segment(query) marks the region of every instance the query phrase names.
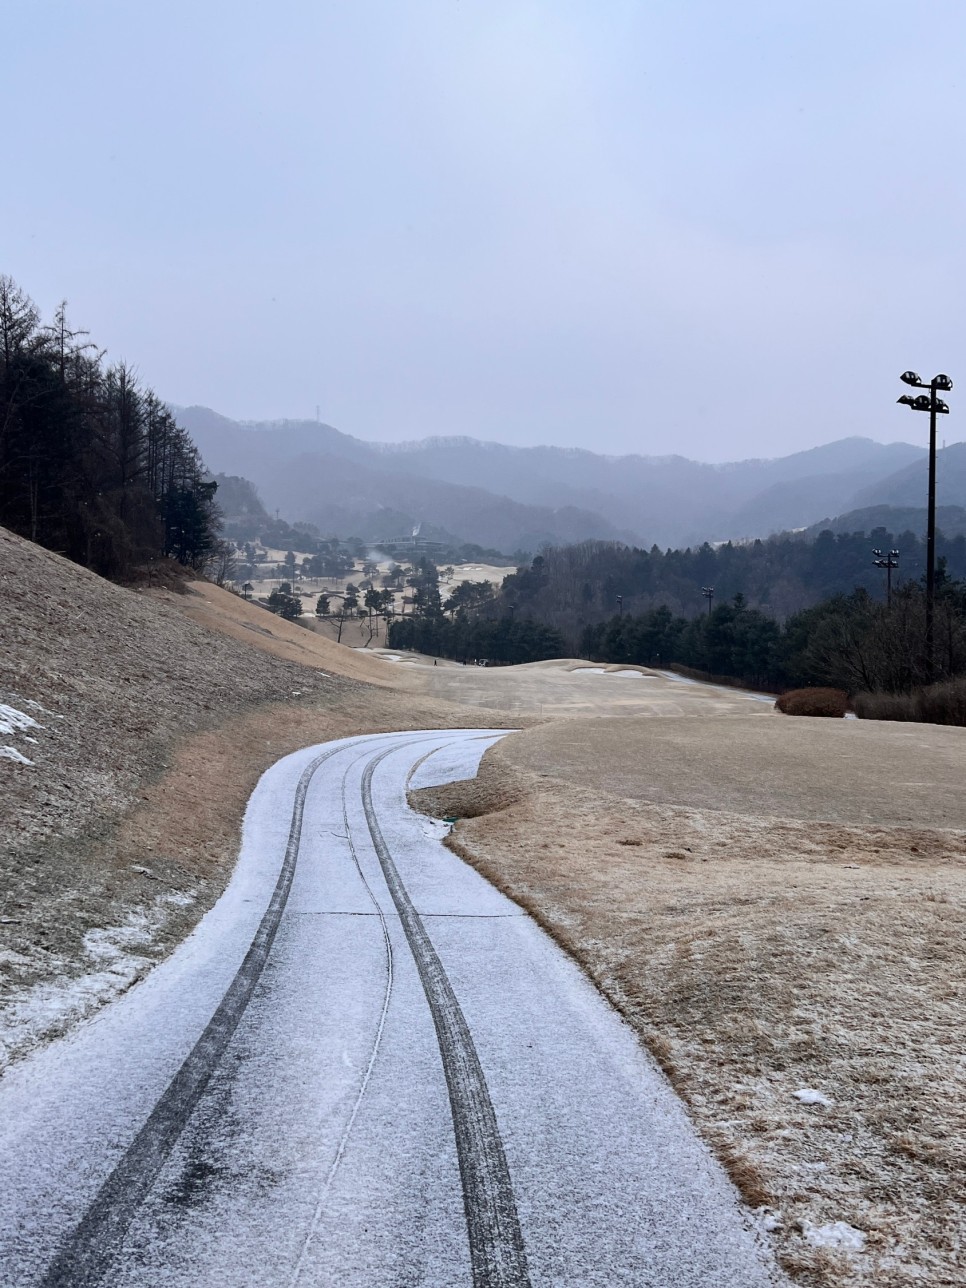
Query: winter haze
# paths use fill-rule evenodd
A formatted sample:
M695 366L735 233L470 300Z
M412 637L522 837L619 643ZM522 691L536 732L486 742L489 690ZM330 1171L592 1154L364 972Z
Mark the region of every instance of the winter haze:
M78 4L8 5L4 17L7 101L21 106L5 143L7 176L26 176L0 214L3 267L49 312L65 296L75 319L174 404L211 406L238 420L320 419L364 440L399 441L441 435L720 461L787 454L850 436L923 442L925 426L894 405L903 368L958 373L963 334L962 156L964 9L936 2L918 17L899 3L740 4L477 0L242 3Z

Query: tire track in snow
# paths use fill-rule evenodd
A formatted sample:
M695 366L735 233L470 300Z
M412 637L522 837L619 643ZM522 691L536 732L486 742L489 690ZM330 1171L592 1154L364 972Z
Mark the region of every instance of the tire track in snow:
M351 855L364 889L380 920L384 941L386 969L386 984L383 1003L367 1066L348 1120L342 1134L334 1157L318 1196L311 1223L303 1241L298 1259L289 1280L289 1288L297 1284L320 1224L326 1198L343 1156L357 1116L369 1084L382 1041L393 985L393 956L391 939L385 915L363 871L353 839L349 820L346 788L349 772L365 756L360 756L347 767L341 784L343 824Z
M316 757L303 771L296 788L292 818L285 854L273 894L241 966L207 1025L144 1124L91 1203L82 1220L56 1256L41 1283L43 1288L92 1288L104 1279L131 1223L206 1088L249 1003L269 955L290 893L298 857L306 796L317 769L344 748L335 747Z
M362 803L374 847L416 965L435 1026L448 1090L462 1185L474 1288L529 1288L530 1283L525 1250L507 1161L482 1067L465 1018L445 970L402 881L378 823L372 799L372 779L377 766L396 748L391 748L372 758L362 777Z

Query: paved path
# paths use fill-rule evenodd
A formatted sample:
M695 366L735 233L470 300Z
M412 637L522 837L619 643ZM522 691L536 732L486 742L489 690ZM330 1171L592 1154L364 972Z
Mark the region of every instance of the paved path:
M249 805L240 862L225 894L187 942L146 980L71 1036L12 1069L0 1085L0 1281L5 1285L294 1285L371 1286L634 1285L638 1288L754 1288L779 1282L719 1169L695 1137L678 1102L621 1022L536 924L439 844L444 828L408 811L404 789L470 776L495 735L490 731L442 731L362 737L308 749L278 763L263 777Z

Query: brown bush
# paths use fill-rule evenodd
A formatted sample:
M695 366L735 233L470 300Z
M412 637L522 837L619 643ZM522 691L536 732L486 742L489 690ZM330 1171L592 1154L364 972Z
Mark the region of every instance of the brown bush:
M919 714L917 694L899 694L860 692L853 697L853 707L858 718L897 721L919 721L921 718Z
M966 726L966 677L956 679L919 689L909 694L859 693L854 697L854 708L858 718L898 721L908 721Z
M819 687L812 687L787 691L778 698L775 705L778 710L788 715L818 717L843 718L848 707L848 696L845 691L833 688Z

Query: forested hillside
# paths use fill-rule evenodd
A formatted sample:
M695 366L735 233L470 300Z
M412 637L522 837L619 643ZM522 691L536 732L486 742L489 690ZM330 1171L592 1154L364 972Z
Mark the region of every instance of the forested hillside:
M897 535L882 527L869 533L821 533L815 540L792 534L743 544L707 545L685 550L642 550L600 541L546 549L527 566L505 580L500 604L528 613L564 631L568 638L577 639L584 627L610 618L620 607L624 613L638 613L663 606L688 619L708 610L703 588L714 588L714 602L722 603L740 593L749 607L762 609L780 621L833 596L861 588L876 598L885 599L885 574L873 564L873 548L900 548L900 565L895 584L921 578L925 569L925 542L910 531ZM966 576L966 536L939 537L938 554L946 559L949 576L958 579Z
M882 444L854 436L773 460L750 460L714 465L675 456L608 456L591 451L544 446L526 448L453 436L403 443L366 442L317 421L240 424L202 407L177 408L178 419L190 430L212 469L254 479L269 511L277 509L292 523L309 522L326 532L378 541L418 522L446 530L441 539L498 548L507 554L588 539L623 540L633 544L686 546L708 540L743 539L801 527L854 507L856 492L880 485L925 455L922 447L905 443Z
M412 615L392 620L387 634L390 645L466 661L475 659L503 665L571 655L601 662L663 667L678 664L702 673L781 691L789 687L831 684L850 693L912 695L936 680L949 683L966 672L966 581L951 575L947 559L939 559L935 613L935 645L931 659L926 650L925 597L922 581L907 577L884 602L861 587L846 593L834 587L833 557L868 549L866 537L844 542L827 533L816 543L797 541L794 546L827 567L829 587L816 604L783 618L750 604L741 590L699 599L703 609L687 616L672 610L658 588L670 569L685 581L699 568L726 569L736 551L644 552L594 545L546 551L505 580L500 595L489 594L489 587L464 582L441 602L436 567L424 559L409 584L417 586ZM901 715L891 706L886 717L966 723L966 690L956 690L927 715L913 702ZM606 612L601 606L601 586L593 577L610 578L622 566L625 579L610 584L632 585L635 562L639 577L651 576L650 607L641 607L642 596L612 595ZM963 537L951 544L960 560L966 551Z
M208 478L193 441L164 404L124 363L109 364L84 332L71 329L62 304L50 324L44 324L34 303L9 277L0 277L0 524L107 577L123 578L139 565L166 556L199 568L217 543L216 483Z

